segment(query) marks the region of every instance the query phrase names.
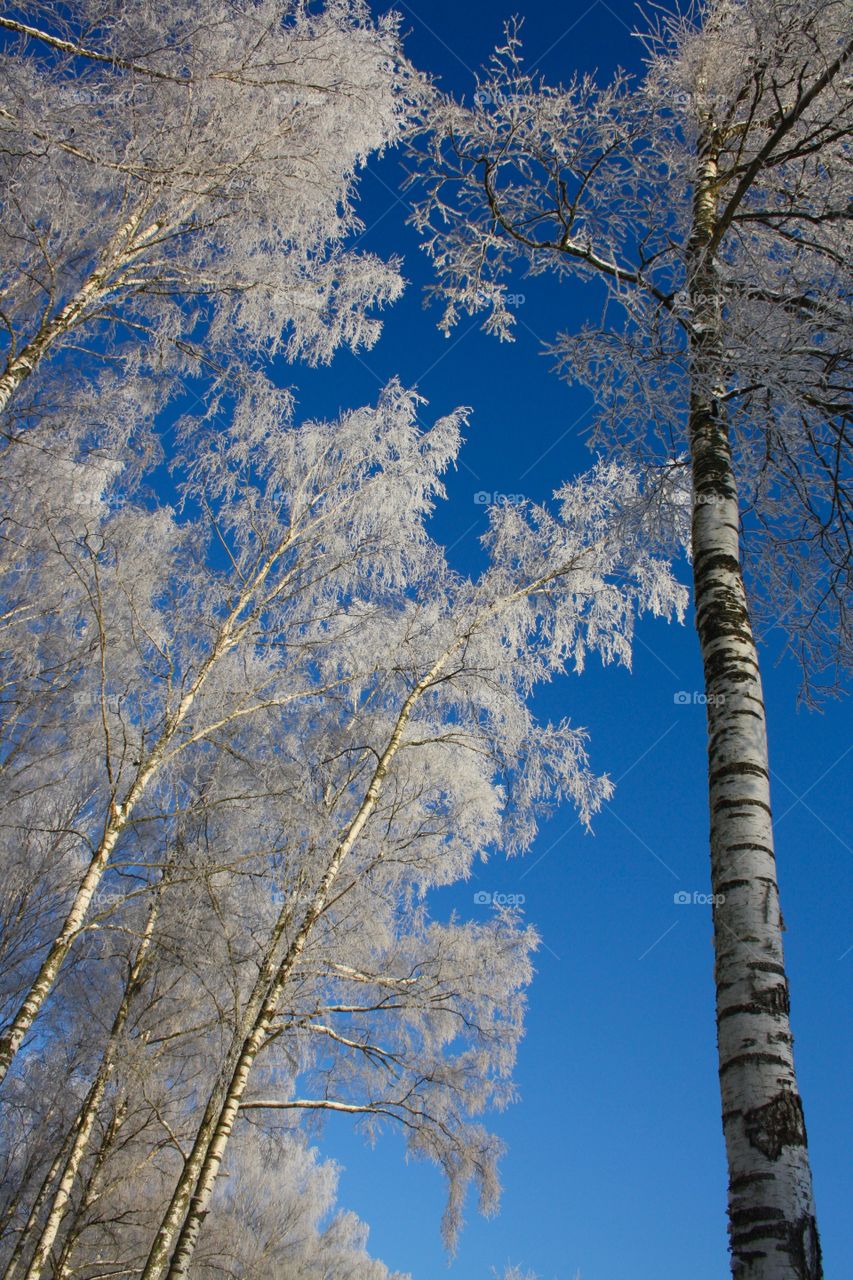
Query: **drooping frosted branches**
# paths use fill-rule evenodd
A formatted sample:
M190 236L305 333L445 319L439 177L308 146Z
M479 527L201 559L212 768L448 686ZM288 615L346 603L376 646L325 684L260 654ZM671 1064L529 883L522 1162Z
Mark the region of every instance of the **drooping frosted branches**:
M648 462L650 438L669 466L685 452L688 381L705 376L689 359L689 347L705 323L697 310L691 216L696 147L714 145L719 216L705 255L720 306L720 357L708 392L726 405L741 490L747 560L756 607L786 631L809 681L823 671L831 682L849 661L851 277L849 251L853 98L850 89L849 7L840 0L818 5L799 0L727 0L663 22L650 39L646 78L634 84L621 75L604 88L588 78L555 87L525 73L519 33L514 27L479 84L471 105L438 99L429 149L418 161L422 194L415 217L435 266L445 329L465 312L486 311L485 327L508 339L514 318L505 301L513 269L595 281L611 300L603 321L557 337L552 349L558 372L591 388L600 411L594 437L598 445L639 448Z
M590 769L585 733L568 722L540 724L526 697L536 684L599 653L604 661L629 661L634 613L682 614L685 595L640 536L650 511L636 476L606 463L562 490L553 504L494 510L486 542L490 565L477 581L452 573L424 526L461 441L458 412L420 431L418 397L392 382L375 406L293 428L288 399L262 385L181 425L172 464L179 505L172 508L123 488L116 464L74 451L73 434L37 424L5 453L11 535L5 545L5 716L0 794L6 864L6 1090L28 1088L28 1035L74 1061L78 1084L57 1112L36 1115L15 1143L33 1154L33 1167L15 1166L22 1194L10 1211L24 1258L58 1249L69 1267L119 1234L122 1265L178 1276L204 1241L226 1147L251 1122L269 1132L308 1115L355 1115L369 1127L400 1126L413 1154L434 1161L448 1177L447 1242L458 1232L466 1186L474 1179L484 1211L495 1207L499 1147L479 1117L513 1099L512 1073L535 934L510 912L486 924L430 920L428 890L466 878L477 858L527 848L543 811L567 798L588 822L612 788ZM138 954L150 900L159 904L143 968ZM99 1034L76 1011L98 1007Z
M32 5L22 23L6 15L0 104L0 329L5 367L0 376L0 411L41 363L73 344L78 366L82 347L96 360L111 356L154 372L192 368L210 371L264 353L326 361L340 344L370 346L380 330L373 310L396 297L402 287L397 264L347 246L360 225L355 208L357 172L368 157L401 137L420 90L400 50L395 19L373 20L359 0L335 0L316 12L287 0L257 0L239 9L215 0L194 6L192 23L168 3L117 3L107 9L82 0L74 5Z

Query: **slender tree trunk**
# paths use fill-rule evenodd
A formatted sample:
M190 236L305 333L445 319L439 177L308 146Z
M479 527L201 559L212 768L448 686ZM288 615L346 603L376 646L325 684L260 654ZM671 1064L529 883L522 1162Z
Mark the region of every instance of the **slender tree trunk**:
M42 1210L47 1202L54 1182L67 1157L73 1138L73 1133L69 1133L65 1138L56 1156L44 1178L32 1206L26 1222L20 1233L3 1274L2 1280L12 1280L17 1273L22 1257L35 1229Z
M148 240L161 229L158 222L140 231L144 210L140 209L120 226L106 246L97 266L84 281L71 299L53 316L46 315L35 334L7 363L0 377L0 415L4 411L21 385L34 371L40 362L61 339L88 317L99 303L122 287L122 275L148 246Z
M146 238L157 229L155 224L143 232L139 243L134 243L142 220L143 210L138 210L117 231L106 246L98 265L83 282L76 293L54 316L46 315L32 338L8 363L0 377L0 414L4 411L22 383L29 377L56 342L82 321L105 294L113 293L119 282L120 272L134 261L145 247Z
M250 1036L281 961L280 949L286 930L292 919L292 906L284 905L268 943L265 956L225 1061L208 1099L190 1154L186 1159L169 1205L161 1221L143 1270L141 1280L150 1280L163 1274L170 1250L180 1229L209 1147L216 1132L217 1124Z
M693 322L690 428L694 494L693 559L696 624L702 652L707 699L711 859L719 1061L723 1122L729 1171L729 1226L733 1274L737 1280L820 1280L822 1269L802 1106L795 1077L773 840L766 724L758 657L751 627L740 561L738 500L722 400L721 303L714 265L705 251L714 234L717 203L717 164L713 135L702 140L695 196L690 279Z
M180 1215L184 1220L176 1242L167 1275L169 1280L187 1277L194 1250L205 1219L227 1145L256 1059L265 1042L288 978L306 943L311 926L302 925L287 954L244 1042L236 1067L228 1084L221 1106L212 1126L207 1140L199 1150L199 1157L192 1181L187 1182L179 1198Z
M75 1246L86 1228L86 1215L101 1193L100 1182L104 1166L127 1116L130 1105L126 1096L115 1108L97 1149L78 1203L68 1224L64 1225L62 1246L51 1270L51 1280L68 1280L73 1275L71 1259Z
M72 299L54 316L44 321L35 335L7 364L0 378L0 415L4 411L21 385L32 373L42 359L62 336L66 334L84 316L103 290L107 274L106 270L98 270L92 274Z
M186 1280L193 1252L209 1207L213 1189L254 1063L265 1041L287 981L325 905L341 867L378 802L385 777L401 745L403 734L416 703L446 664L460 641L451 646L408 694L361 803L334 852L300 926L271 980L267 980L263 1000L257 1001L256 1012L245 1033L225 1088L216 1090L209 1100L202 1123L139 1280L161 1280L173 1241L177 1239L168 1267L168 1280Z
M114 1068L116 1051L128 1017L134 996L139 989L143 972L150 947L160 899L156 896L149 909L143 934L127 980L121 1002L115 1016L108 1041L97 1072L75 1121L73 1139L46 1219L35 1251L24 1280L38 1280L45 1267L68 1205L110 1077Z
M55 982L71 946L83 927L90 905L104 875L114 849L135 808L159 769L204 684L220 659L236 645L248 627L250 618L238 621L254 590L263 585L287 542L286 538L271 554L251 582L246 585L238 601L222 624L213 648L173 713L167 715L162 733L141 765L122 802L111 801L102 837L76 893L60 932L49 947L35 980L16 1013L0 1038L0 1084Z
M100 843L90 861L85 875L78 888L59 933L48 949L34 982L0 1040L0 1083L3 1079L53 986L70 948L83 927L89 908L103 877L113 851L132 811L160 764L165 747L164 743L161 749L153 752L132 785L123 804L112 804Z

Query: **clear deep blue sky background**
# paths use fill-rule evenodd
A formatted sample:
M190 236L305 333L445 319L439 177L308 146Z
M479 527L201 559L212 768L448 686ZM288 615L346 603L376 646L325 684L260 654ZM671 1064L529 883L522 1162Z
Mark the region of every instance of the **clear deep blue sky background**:
M493 1123L508 1145L501 1215L486 1223L472 1208L457 1257L449 1268L437 1234L444 1189L434 1167L404 1163L403 1143L390 1135L368 1151L344 1118L327 1122L320 1146L344 1164L340 1201L370 1222L372 1252L418 1279L483 1280L512 1260L547 1280L718 1280L728 1273L725 1228L725 1172L716 1071L710 908L674 904L674 892L709 892L703 707L674 703L675 692L702 689L693 628L646 623L639 631L633 672L596 669L548 689L542 708L590 727L594 765L618 781L615 798L585 837L568 810L554 817L524 860L493 859L470 884L442 893L435 907L474 916L488 909L473 900L476 891L524 894L526 915L543 934L517 1073L522 1100ZM548 281L519 281L518 336L514 345L500 345L468 320L447 341L435 329L436 312L422 310L422 287L430 276L399 191L401 158L394 154L372 168L364 183L364 247L403 254L410 283L405 299L388 313L384 337L364 358L341 354L328 371L281 371L295 386L303 413L326 413L370 400L393 373L428 397L427 419L462 403L474 407L467 445L433 529L460 568L476 567L485 518L478 494L523 494L538 500L591 461L583 437L588 401L551 375L541 344L579 319L584 300ZM840 1277L851 1254L846 1200L850 1121L845 1088L850 1058L849 995L853 942L848 916L853 837L848 812L852 760L849 704L832 704L823 716L795 711L796 671L776 665L770 636L765 661L779 863L800 1083L805 1102L828 1277ZM473 71L485 61L512 11L524 13L527 58L556 80L580 69L609 74L617 64L638 69L642 50L629 31L642 17L628 0L562 3L540 0L420 0L401 4L411 59L457 92L472 93Z

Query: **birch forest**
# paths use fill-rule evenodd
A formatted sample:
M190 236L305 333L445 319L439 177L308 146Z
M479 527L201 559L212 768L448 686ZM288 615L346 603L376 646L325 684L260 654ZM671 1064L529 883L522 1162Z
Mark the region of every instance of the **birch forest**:
M634 69L588 73L565 39L543 70L527 50L524 17L473 4L479 71L457 52L449 8L333 0L45 0L0 11L0 1274L4 1280L432 1280L437 1272L405 1234L423 1221L450 1280L538 1280L528 1243L465 1252L474 1221L516 1212L554 1242L562 1280L581 1280L568 1169L586 1158L570 1145L511 1179L504 1115L554 1104L596 1126L610 1102L569 1088L563 1045L585 1000L564 954L559 999L539 1000L539 965L568 948L556 878L547 929L520 876L548 854L554 822L568 830L565 881L646 752L614 770L597 737L619 732L650 646L684 645L698 672L690 722L691 764L649 783L648 803L703 867L701 975L712 1150L687 1139L687 1164L715 1170L713 1270L683 1251L676 1266L622 1252L624 1276L823 1280L819 1181L836 1176L826 1156L815 1182L806 1135L810 1104L791 1050L799 1005L781 942L788 868L774 777L774 705L761 680L776 662L794 674L806 720L824 707L840 760L850 736L837 717L850 667L853 128L853 10L849 0L700 0L692 6L631 10ZM480 492L461 509L496 365L528 335L513 376L528 413L499 444L525 493ZM590 406L571 470L541 401L544 379ZM679 1046L635 1042L615 1001L595 1057L628 1065L652 1051L678 1068ZM449 394L429 394L432 368L464 338ZM659 1163L657 1235L667 1234L667 1192L685 1173ZM535 289L550 290L560 325L522 308ZM589 1191L613 1223L624 1206L596 1182ZM702 803L695 830L679 832L691 785ZM520 461L527 436L544 462L532 482ZM537 1209L549 1187L562 1199L558 1219ZM585 1255L582 1280L616 1276ZM597 857L603 914L613 875ZM548 1027L529 1053L527 1016Z

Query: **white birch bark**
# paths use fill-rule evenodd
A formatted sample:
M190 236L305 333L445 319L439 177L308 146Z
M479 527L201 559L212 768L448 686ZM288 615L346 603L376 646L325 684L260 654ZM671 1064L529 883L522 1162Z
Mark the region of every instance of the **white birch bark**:
M107 245L99 263L68 302L54 316L46 315L32 339L10 358L0 377L0 415L4 412L17 391L55 344L88 316L95 306L122 286L122 272L132 265L148 245L149 238L159 230L159 223L138 232L144 215L140 210L124 222Z
M712 260L705 251L715 237L717 170L714 138L703 139L694 203L691 288L694 320L693 379L690 425L694 491L693 556L696 625L702 651L707 699L712 890L715 896L714 919L719 1067L723 1121L729 1169L729 1224L732 1271L737 1280L820 1280L822 1273L803 1112L794 1069L771 814L766 723L759 664L741 571L738 500L727 429L714 378L723 376L719 339L720 302Z
M28 1215L26 1223L21 1231L4 1270L2 1280L12 1280L17 1273L25 1251L35 1229L42 1211L50 1195L51 1189L68 1155L73 1139L73 1132L64 1141L44 1178Z
M63 1222L63 1244L51 1263L50 1280L68 1280L73 1275L72 1258L77 1245L87 1226L86 1215L102 1193L101 1176L110 1152L114 1149L114 1143L126 1120L129 1107L128 1100L125 1096L117 1106L112 1115L98 1147L95 1151L92 1163L78 1203L74 1207L68 1223Z
M403 704L393 730L357 812L335 850L299 928L273 976L240 1047L240 1051L224 1090L212 1096L192 1149L155 1238L140 1280L160 1280L168 1266L168 1280L186 1277L193 1252L208 1209L212 1192L254 1063L270 1029L284 987L322 911L342 865L377 804L387 772L400 747L405 728L419 698L439 674L460 642L455 642L412 689ZM172 1243L176 1243L169 1261Z
M8 1069L54 984L70 948L82 929L91 903L105 872L114 849L135 808L171 750L176 751L175 740L201 690L221 658L239 643L252 621L254 610L246 614L254 594L264 586L290 541L289 531L243 589L237 602L221 625L213 647L173 713L167 714L164 728L153 748L140 766L135 778L121 802L112 800L102 836L76 893L61 930L49 948L34 982L0 1040L0 1083L4 1079ZM182 747L204 734L194 734Z
M123 992L122 998L111 1027L109 1039L98 1070L75 1120L73 1139L62 1169L49 1211L24 1280L38 1280L46 1269L51 1251L67 1209L107 1085L115 1067L115 1054L130 1011L133 998L138 989L150 948L160 900L156 897L148 912L145 928Z

